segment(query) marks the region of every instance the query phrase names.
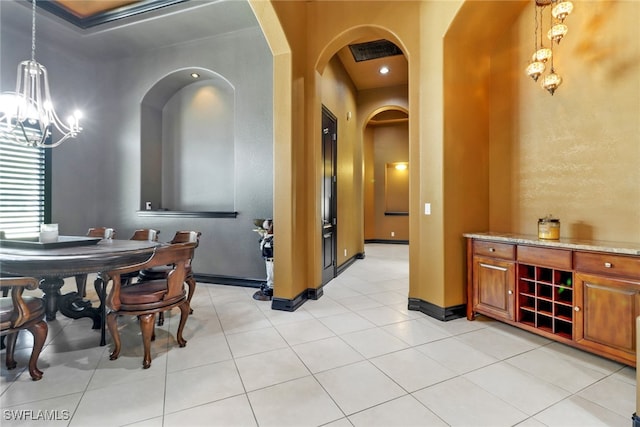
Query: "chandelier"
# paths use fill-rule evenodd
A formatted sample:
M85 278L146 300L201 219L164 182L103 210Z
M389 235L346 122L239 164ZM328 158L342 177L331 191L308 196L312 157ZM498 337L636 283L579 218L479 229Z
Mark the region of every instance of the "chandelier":
M559 45L560 42L567 33L568 28L564 23L565 18L573 11L573 5L570 1L552 0L535 0L535 10L534 19L535 23L534 46L535 49L530 62L526 68L526 72L535 82L542 76L542 87L552 95L562 82L562 78L556 72L554 66L554 45ZM551 6L551 11L549 15L550 22L547 37L549 40L549 47L545 47L543 40L543 29L544 11L547 6ZM547 62L550 65L549 74L543 75L547 67Z
M36 24L36 0L32 0L32 29L31 60L22 61L18 66L16 88L15 92L0 92L0 140L8 141L27 146L50 148L56 147L69 138L75 138L82 129L79 124L80 112L76 111L68 120L66 124L60 120L54 109L49 87L47 69L35 60ZM58 140L54 141L54 128L60 135Z

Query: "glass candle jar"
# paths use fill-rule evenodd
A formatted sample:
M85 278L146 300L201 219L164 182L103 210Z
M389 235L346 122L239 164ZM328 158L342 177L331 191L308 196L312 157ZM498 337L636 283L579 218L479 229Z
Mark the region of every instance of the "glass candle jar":
M545 217L538 220L538 239L554 240L558 240L560 237L560 220L549 215Z
M42 243L50 243L58 241L58 224L41 224L40 226L39 241Z

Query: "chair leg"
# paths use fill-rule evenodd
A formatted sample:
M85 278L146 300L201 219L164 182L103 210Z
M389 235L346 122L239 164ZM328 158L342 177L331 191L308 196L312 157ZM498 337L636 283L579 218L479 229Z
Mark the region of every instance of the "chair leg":
M190 308L188 300L186 300L179 306L180 312L181 310L180 320L176 335L176 339L180 347L185 347L187 342L183 337L183 330L187 320L189 313Z
M6 335L6 366L8 370L14 369L17 365L17 364L14 358L14 353L16 341L18 336L18 332L17 332Z
M41 379L44 373L38 369L37 365L38 359L45 342L48 332L48 326L45 321L41 321L28 328L34 338L34 342L32 351L29 362L29 370L32 380L36 381Z
M185 280L188 286L188 294L187 299L189 303L190 307L191 307L191 302L193 296L195 292L196 286L196 282L193 276L188 276ZM194 313L192 308L191 308L190 309L190 314Z
M143 340L144 353L143 364L143 369L149 368L151 364L151 358L150 351L151 339L154 332L155 320L155 313L139 315L138 317Z
M107 323L108 329L113 341L114 346L113 350L110 355L110 360L118 359L121 347L121 343L119 333L117 326L117 314L113 312L107 315Z
M102 276L98 274L98 276L94 281L94 289L99 298L103 295L103 290L104 280ZM103 302L101 298L101 303L105 303Z
M86 297L86 285L87 277L86 273L81 275L74 275L75 279L77 290L78 295L82 298Z

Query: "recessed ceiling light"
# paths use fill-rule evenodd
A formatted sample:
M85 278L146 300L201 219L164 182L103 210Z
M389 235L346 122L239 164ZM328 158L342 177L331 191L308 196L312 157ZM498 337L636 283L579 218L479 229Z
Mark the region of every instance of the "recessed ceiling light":
M390 70L389 69L387 66L383 66L379 69L379 73L384 75L385 74L389 73Z
M193 72L192 74L191 72L191 77L195 79L199 78L201 76L197 73Z

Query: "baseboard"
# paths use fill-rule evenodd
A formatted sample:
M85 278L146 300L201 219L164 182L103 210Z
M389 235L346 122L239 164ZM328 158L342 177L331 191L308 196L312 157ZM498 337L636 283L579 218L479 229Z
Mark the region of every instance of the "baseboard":
M316 300L320 298L323 294L323 288L321 287L316 289L314 288L309 288L305 290L292 299L286 299L274 296L272 300L272 304L271 308L274 310L287 311L292 312L296 310L301 306L309 299Z
M392 244L400 244L407 245L409 244L409 240L402 240L372 239L368 239L364 241L365 244L370 243Z
M246 287L256 288L260 288L261 286L266 280L242 278L238 277L217 275L205 274L197 274L197 273L193 275L197 282L216 284L228 285Z
M467 316L466 315L466 304L464 304L448 307L441 307L426 301L414 298L409 298L408 307L409 310L419 311L438 320L447 321Z
M272 309L286 311L294 311L308 300L316 300L323 296L323 287L318 288L308 288L291 300L277 297L272 297ZM265 280L241 278L237 277L205 274L193 274L197 282L256 288L260 288L265 282Z

